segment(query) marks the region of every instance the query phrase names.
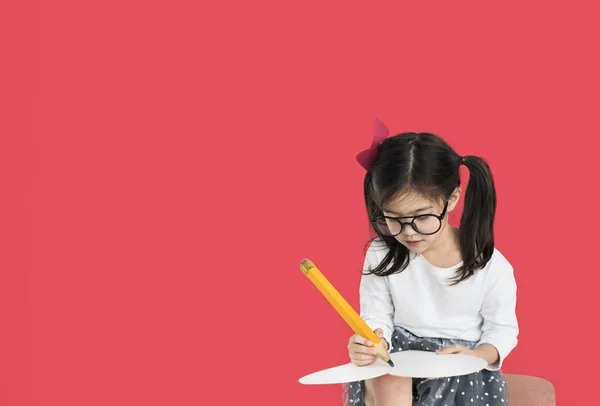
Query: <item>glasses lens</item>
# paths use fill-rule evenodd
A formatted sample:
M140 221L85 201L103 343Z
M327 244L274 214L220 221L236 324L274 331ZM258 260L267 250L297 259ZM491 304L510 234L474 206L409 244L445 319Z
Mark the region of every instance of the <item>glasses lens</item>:
M388 219L384 217L379 217L374 221L374 226L378 232L384 235L393 236L399 234L401 230L401 224L397 221L392 219Z
M413 223L416 230L419 233L427 235L428 234L433 234L437 232L441 228L441 224L440 220L436 217L431 215L425 215L423 216L419 216L414 218Z

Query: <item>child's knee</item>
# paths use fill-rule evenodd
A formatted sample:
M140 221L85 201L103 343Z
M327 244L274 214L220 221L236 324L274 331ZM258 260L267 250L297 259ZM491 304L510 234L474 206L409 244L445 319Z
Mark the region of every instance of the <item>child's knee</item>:
M375 378L367 380L365 382L367 389L376 392L380 393L385 392L405 392L409 391L412 392L412 378L400 377L389 375L388 374Z

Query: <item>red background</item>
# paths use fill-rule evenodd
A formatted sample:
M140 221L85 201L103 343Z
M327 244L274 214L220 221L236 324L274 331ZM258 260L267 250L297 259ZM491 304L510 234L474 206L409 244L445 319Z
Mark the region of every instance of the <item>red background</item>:
M340 404L339 386L303 387L296 380L306 373L347 361L348 328L297 268L300 258L310 257L355 307L358 303L358 285L368 231L362 200L362 170L353 158L370 143L376 116L393 131L430 131L444 136L459 153L485 156L493 167L498 190L497 246L514 265L519 286L520 344L506 362L505 372L544 376L556 385L560 405L588 404L597 378L581 370L597 366L598 268L594 253L598 241L600 93L596 2L509 1L498 4L475 2L214 1L0 1L1 55L0 163L2 188L0 259L0 405L271 405Z

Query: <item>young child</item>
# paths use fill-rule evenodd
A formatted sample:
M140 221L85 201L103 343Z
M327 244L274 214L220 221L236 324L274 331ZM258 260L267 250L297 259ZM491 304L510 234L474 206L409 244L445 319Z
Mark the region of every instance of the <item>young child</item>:
M352 383L347 386L348 405L357 406L452 406L504 406L508 404L507 388L499 367L517 344L518 326L515 312L516 298L516 285L511 265L494 246L493 226L496 207L496 194L490 169L483 159L475 156L459 156L442 138L426 133L404 133L388 138L385 126L377 121L375 139L371 148L356 157L367 170L364 182L364 189L367 211L378 237L370 245L366 254L365 269L360 286L360 313L365 322L382 338L389 351L414 350L436 351L440 354L467 354L483 358L488 365L484 370L470 375L439 379L412 379L387 375L370 380ZM350 337L348 348L352 363L361 366L375 362L376 356L371 343L357 335ZM448 216L455 208L461 196L459 169L464 164L470 172L459 230L448 224Z

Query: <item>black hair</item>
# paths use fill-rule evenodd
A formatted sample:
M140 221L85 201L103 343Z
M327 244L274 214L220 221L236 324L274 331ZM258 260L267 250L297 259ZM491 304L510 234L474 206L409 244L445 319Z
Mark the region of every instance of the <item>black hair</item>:
M463 212L460 222L460 246L463 263L457 270L453 285L469 278L475 271L484 267L490 259L494 251L494 234L493 229L496 206L496 194L493 178L489 167L483 158L472 156L461 157L441 137L428 133L418 133L406 132L385 139L378 148L372 167L366 174L364 180L364 196L368 215L371 220L383 214L383 207L402 194L408 192L416 192L427 198L446 202L460 184L459 169L462 163L468 168L470 175L466 190ZM385 276L404 271L409 263L409 250L392 236L382 235L373 227L379 238L390 248L383 260L373 269L366 272L381 276Z

